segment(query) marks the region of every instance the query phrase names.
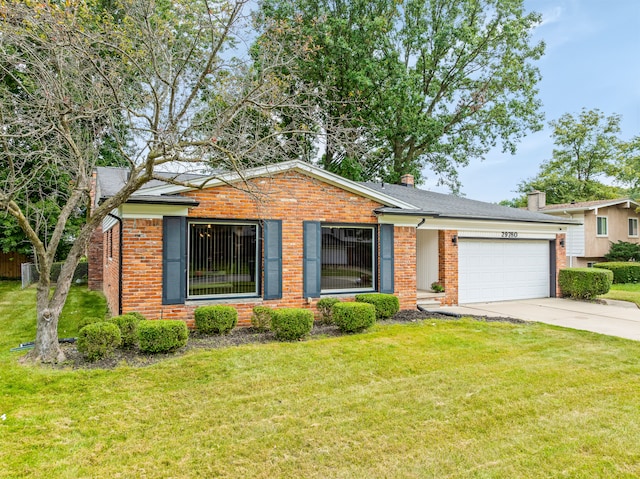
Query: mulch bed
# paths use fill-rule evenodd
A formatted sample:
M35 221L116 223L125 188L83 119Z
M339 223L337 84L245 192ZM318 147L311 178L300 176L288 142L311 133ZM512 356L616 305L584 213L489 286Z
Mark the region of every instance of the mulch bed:
M63 369L67 368L80 369L112 369L120 365L142 367L157 363L183 354L187 351L195 349L215 349L250 344L277 342L272 332L259 332L249 326L245 328L236 328L226 335L202 335L197 332L190 332L188 344L176 352L164 354L143 354L136 350L116 350L113 357L91 362L87 361L78 351L74 343L60 344L67 358L64 363L53 365L53 367ZM395 314L391 319L383 321L379 324L398 324L429 319L452 320L458 319L460 315L445 314L415 310L402 310ZM309 337L331 337L345 335L335 326L316 323ZM518 324L526 322L518 319L502 317L472 316L473 319L490 322L494 321Z

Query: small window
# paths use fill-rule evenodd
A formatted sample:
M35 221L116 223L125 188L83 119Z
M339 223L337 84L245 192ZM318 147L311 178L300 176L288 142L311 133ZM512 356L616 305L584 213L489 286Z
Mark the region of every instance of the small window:
M638 237L638 219L636 218L629 218L628 223L628 236L633 237Z
M113 258L113 229L110 229L107 233L107 255L110 260Z
M608 236L608 221L607 217L600 217L600 216L596 218L597 224L597 236Z
M595 264L595 262L587 262L587 267L589 268L593 268Z

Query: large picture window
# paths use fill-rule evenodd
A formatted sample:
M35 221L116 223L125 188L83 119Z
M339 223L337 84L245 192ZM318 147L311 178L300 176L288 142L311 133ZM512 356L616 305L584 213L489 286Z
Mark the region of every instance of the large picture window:
M258 224L236 223L195 222L188 225L188 297L235 296L253 296L258 294Z
M375 254L374 227L322 226L321 275L321 289L322 293L368 290L374 290L375 281Z

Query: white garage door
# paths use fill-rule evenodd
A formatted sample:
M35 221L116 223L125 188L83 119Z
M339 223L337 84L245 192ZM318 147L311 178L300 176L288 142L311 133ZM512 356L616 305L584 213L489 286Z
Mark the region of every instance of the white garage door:
M550 264L549 257L549 245L548 241L459 239L458 245L459 263L459 304L469 303L546 297L550 296L549 277Z

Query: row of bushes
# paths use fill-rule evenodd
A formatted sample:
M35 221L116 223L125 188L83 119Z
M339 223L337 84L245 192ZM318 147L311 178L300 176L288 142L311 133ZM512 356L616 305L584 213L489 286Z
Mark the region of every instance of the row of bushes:
M106 321L99 321L91 322L80 329L77 342L77 348L89 361L93 361L112 356L117 348L128 349L138 348L142 353L165 353L174 351L187 344L188 336L188 330L185 321L175 320L151 321L145 319L140 313L131 313L113 317Z
M634 262L605 262L593 264L594 268L597 268L609 270L613 273L613 284L636 283L640 283L640 263Z
M319 301L317 306L321 314L322 322L326 324L336 324L343 332L354 332L363 330L374 324L376 320L382 320L393 316L399 309L399 301L395 296L387 294L370 293L355 295L356 303L350 302L343 303L335 298L324 298ZM272 331L277 339L287 341L300 339L305 336L311 331L314 321L314 316L311 311L300 308L288 308L274 309L264 306L256 306L253 310L251 321L253 327L259 331ZM196 330L204 334L227 334L236 326L238 314L234 307L226 305L202 306L196 309L194 314Z
M137 348L144 353L156 353L171 352L186 345L188 338L188 330L185 322L177 320L147 321L140 313L128 313L108 320L91 322L80 329L77 344L78 349L88 360L93 361L112 356L117 348L130 349ZM382 320L392 317L399 309L399 301L394 295L371 293L356 295L355 302L341 302L335 298L325 298L320 300L317 306L321 314L322 322L326 324L335 324L341 331L350 333L364 330L372 326L378 320ZM273 309L263 306L255 306L251 320L253 327L260 331L272 331L278 340L287 341L299 340L309 334L314 324L314 315L312 311L300 308L289 308ZM237 310L233 306L223 305L197 307L194 313L196 330L204 334L227 334L236 326L238 318Z

